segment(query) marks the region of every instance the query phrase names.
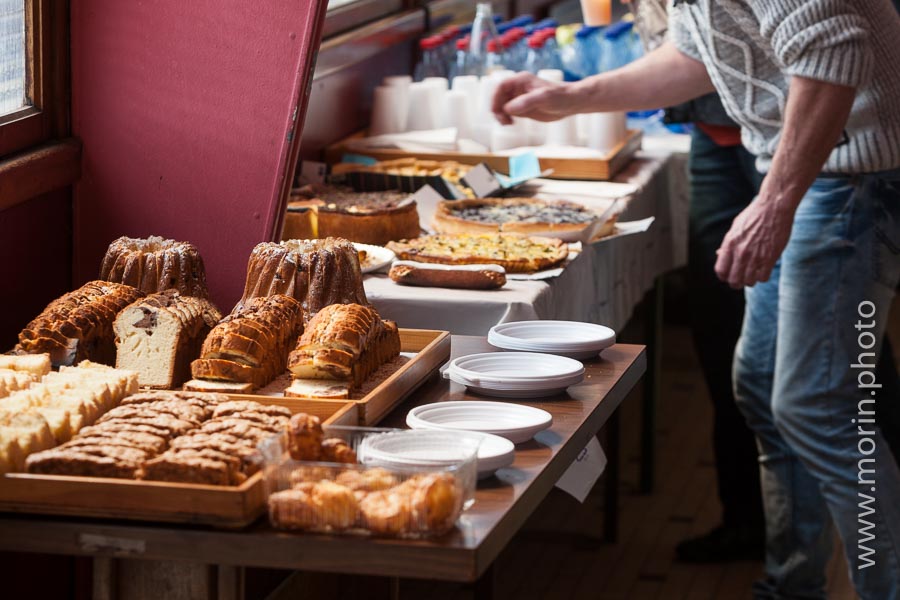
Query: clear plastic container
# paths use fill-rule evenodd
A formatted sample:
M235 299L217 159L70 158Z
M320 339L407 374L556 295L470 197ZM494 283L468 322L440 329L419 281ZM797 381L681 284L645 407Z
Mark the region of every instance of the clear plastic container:
M268 499L270 524L275 528L310 532L409 538L423 538L441 535L452 529L462 511L473 503L477 469L478 437L441 431L419 431L333 426L324 428L325 439L342 439L355 453L359 463L340 463L297 461L290 457L288 435L274 435L259 445L264 461L263 471Z

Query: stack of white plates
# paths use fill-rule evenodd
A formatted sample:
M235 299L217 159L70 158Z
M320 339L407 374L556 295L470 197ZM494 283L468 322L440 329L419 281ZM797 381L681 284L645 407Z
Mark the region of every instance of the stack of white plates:
M493 352L465 356L453 360L446 371L445 376L477 393L506 398L534 398L558 394L570 386L580 383L584 377L584 367L579 361L554 355L522 352Z
M402 470L406 468L440 468L466 462L476 451L477 472L478 478L488 477L498 469L511 465L514 459L514 443L502 437L478 432L464 432L423 428L421 430L391 432L364 438L359 449L359 459L364 464Z
M414 408L408 413L406 423L413 429L429 429L463 431L487 433L503 437L514 443L520 443L531 439L535 434L552 425L552 415L544 410L528 406L499 402L475 401L449 401L424 405Z
M493 346L509 350L552 354L579 359L591 358L615 343L616 335L612 329L596 324L570 321L536 320L504 323L490 328L488 342Z

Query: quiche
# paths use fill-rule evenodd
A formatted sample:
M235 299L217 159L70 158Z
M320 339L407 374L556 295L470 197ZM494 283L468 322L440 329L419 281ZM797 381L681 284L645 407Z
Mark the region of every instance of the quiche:
M568 255L568 246L559 239L543 237L498 233L486 233L482 234L439 234L423 236L415 239L389 243L387 247L396 253L398 259L429 263L436 263L454 265L478 264L496 264L502 266L508 273L525 273L539 271L555 267L564 262Z
M433 224L435 231L442 233L482 233L493 232L535 234L563 234L580 232L599 219L599 215L583 205L566 201L547 201L531 198L485 198L481 199L448 200L440 202L435 213Z
M294 190L288 208L288 213L302 211L311 222L309 228L314 238L341 237L356 242L377 245L383 245L389 241L414 237L420 233L419 218L416 202L410 194L389 191L375 192L356 192L348 187L315 184Z

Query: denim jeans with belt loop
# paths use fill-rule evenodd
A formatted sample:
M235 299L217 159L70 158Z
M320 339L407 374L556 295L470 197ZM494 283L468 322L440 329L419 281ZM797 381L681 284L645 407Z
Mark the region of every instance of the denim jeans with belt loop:
M900 171L818 178L804 197L796 213L790 240L769 281L746 289L745 318L734 361L735 398L757 438L767 531L766 577L754 586L755 597L768 599L825 598L825 570L831 553L832 521L836 526L846 552L853 582L863 600L895 600L900 598L900 471L872 417L879 403L900 402L900 398L880 397L873 376L882 340L900 272Z

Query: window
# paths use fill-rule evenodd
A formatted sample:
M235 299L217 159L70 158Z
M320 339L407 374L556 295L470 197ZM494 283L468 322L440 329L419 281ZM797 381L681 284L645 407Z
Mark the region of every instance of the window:
M67 60L68 33L67 29L68 3L64 0L0 0L0 159L65 134L67 111L65 91L68 79Z
M25 6L23 0L0 0L0 117L7 115L18 110L26 105L25 85L26 81L25 64L26 47L25 42Z

